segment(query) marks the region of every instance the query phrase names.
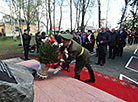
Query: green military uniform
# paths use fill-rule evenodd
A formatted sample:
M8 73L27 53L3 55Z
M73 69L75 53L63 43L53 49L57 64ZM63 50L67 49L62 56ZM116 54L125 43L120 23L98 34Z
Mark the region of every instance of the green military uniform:
M81 45L76 42L77 41L72 40L72 35L68 34L63 34L65 35L61 35L62 38L67 40L71 40L71 44L68 46L67 47L68 53L69 51L69 56L66 60L65 62L61 67L64 69L70 64L72 60L76 59L76 68L74 69L75 71L75 78L80 80L80 74L81 70L85 67L88 69L90 77L91 82L95 82L94 72L93 71L90 64L90 52L86 49L81 46Z

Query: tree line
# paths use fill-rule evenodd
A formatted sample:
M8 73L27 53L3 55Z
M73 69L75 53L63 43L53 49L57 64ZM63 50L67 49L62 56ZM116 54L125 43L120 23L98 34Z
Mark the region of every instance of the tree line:
M87 26L88 20L86 22L86 13L92 13L93 8L96 7L98 8L98 13L97 11L98 19L98 26L100 29L101 25L101 0L59 0L7 0L7 1L9 4L11 14L7 16L12 20L16 19L18 23L18 27L21 28L21 20L23 19L26 23L28 31L30 30L30 24L36 24L38 27L38 32L40 29L40 25L42 25L43 24L46 28L46 32L53 32L51 27L55 27L56 22L58 22L58 29L60 32L63 18L63 11L64 7L68 7L70 12L70 31L75 30L83 32L85 31L85 27ZM125 26L123 27L135 29L138 27L138 12L137 14L138 8L138 0L124 0L124 7L122 7L122 13L119 23L118 23L120 27ZM59 17L58 21L54 18L57 16L56 9L58 8L59 10ZM71 15L73 15L72 10L74 10L73 7L75 8L75 18ZM131 8L129 12L127 12L127 10L130 5ZM75 19L75 25L72 24L73 20L74 19ZM108 17L108 10L107 8L106 14ZM108 0L108 5L111 5L109 4L110 0ZM55 28L54 31L55 33ZM45 22L44 20L45 18Z

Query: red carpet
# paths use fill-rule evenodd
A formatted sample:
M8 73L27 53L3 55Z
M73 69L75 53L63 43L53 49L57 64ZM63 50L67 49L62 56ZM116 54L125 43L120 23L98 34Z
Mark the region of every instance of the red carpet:
M95 72L96 82L97 83L86 83L88 84L95 87L100 89L119 98L120 98L128 102L138 102L138 85L137 85L123 81L120 80L116 78L106 75L103 74L98 72ZM83 81L87 79L89 79L89 75L87 69L85 68L81 71L80 78ZM68 73L67 71L60 71L72 77L74 77L74 67L76 67L72 64L70 64L70 68L71 72Z

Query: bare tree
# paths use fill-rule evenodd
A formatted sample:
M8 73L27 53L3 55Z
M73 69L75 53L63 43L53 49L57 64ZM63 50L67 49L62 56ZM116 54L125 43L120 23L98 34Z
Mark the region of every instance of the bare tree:
M90 0L82 0L82 14L81 27L81 32L84 32L85 27L84 24L85 15L90 2Z
M51 0L48 0L48 12L50 25L50 35L52 32L52 21L51 12L52 14L51 5Z
M42 1L41 0L37 0L37 4L38 6L36 10L36 20L38 28L37 30L40 31L40 25L41 21L40 21L43 16L40 16L44 14L40 12L40 6L42 6Z
M70 0L70 18L71 30L72 32L72 0Z
M131 0L124 0L125 2L125 7L124 7L122 12L123 12L121 17L120 24L120 29L122 27L123 21L125 17L125 14L127 10L129 3Z
M55 33L55 0L53 0L53 21L54 31L54 35Z
M74 29L74 31L77 25L77 29L79 32L79 26L80 20L81 8L81 4L82 0L74 0L74 5L76 9L76 17Z
M57 2L59 3L58 4L60 8L60 12L59 25L59 32L61 28L62 19L63 11L63 4L65 0L61 0Z
M108 16L109 8L110 0L108 0L107 4L106 17L106 29L108 26Z
M101 4L100 0L97 0L98 4L98 18L99 28L101 28Z

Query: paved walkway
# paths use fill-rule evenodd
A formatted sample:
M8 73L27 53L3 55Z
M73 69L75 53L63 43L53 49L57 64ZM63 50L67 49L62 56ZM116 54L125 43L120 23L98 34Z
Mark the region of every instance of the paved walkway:
M36 76L34 80L34 89L35 91L34 102L124 102L124 101L103 91L101 90L84 83L80 81L70 77L60 72L58 74L54 75L53 73L54 69L50 69L48 75L49 73L49 77L47 79L43 80L41 80ZM25 61L17 63L20 64L30 67L34 67L32 68L38 69L38 63L33 60L28 60L30 61Z
M50 69L49 71L49 75L48 79L42 80L41 80L36 77L34 83L34 87L35 93L34 102L124 102L124 101L105 92L96 88L86 84L78 80L72 78L60 72L58 74L54 75L53 74L54 69Z

